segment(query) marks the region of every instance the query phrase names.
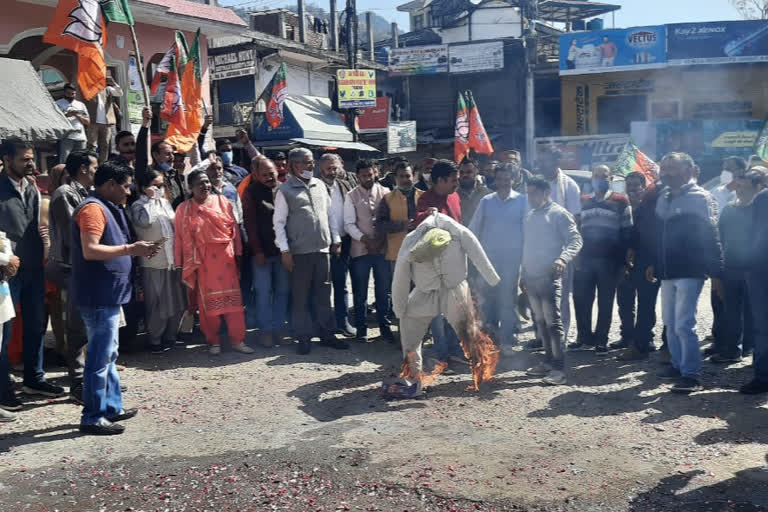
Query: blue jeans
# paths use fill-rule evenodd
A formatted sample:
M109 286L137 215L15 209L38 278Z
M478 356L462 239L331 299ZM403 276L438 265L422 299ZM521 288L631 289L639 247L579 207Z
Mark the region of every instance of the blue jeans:
M759 276L750 274L747 284L748 288L750 305L752 313L754 334L754 375L756 380L763 382L768 382L768 325L762 315L765 315L768 310L768 276Z
M355 326L359 335L365 335L367 331L366 315L368 287L371 271L373 271L374 279L377 321L380 327L387 326L386 315L389 308L388 295L391 285L390 264L385 259L384 255L364 255L351 259L350 266L354 303Z
M621 339L633 343L637 350L644 353L648 352L653 340L653 330L656 324L656 304L660 285L656 283L650 283L646 278L645 274L648 264L638 261L630 271L628 275L621 279L618 285L616 294L619 315L621 322ZM635 310L635 302L637 298L637 307Z
M440 361L446 361L452 356L463 357L464 354L459 342L457 334L444 315L440 314L434 318L430 324L430 328L434 341L434 345L435 357Z
M34 271L24 270L8 281L13 304L20 304L23 321L23 343L24 385L34 385L44 381L43 360L43 338L47 327L45 316L45 288L43 270ZM10 340L12 322L5 322L3 336L4 340ZM4 364L8 364L7 351L3 356Z
M118 415L122 408L122 400L119 376L115 366L118 355L120 306L108 306L106 307L80 307L81 318L86 326L88 341L86 359L83 377L83 396L84 407L81 419L81 424L86 425L98 423L99 419Z
M475 288L480 291L479 298L480 308L484 318L484 323L492 328L497 336L499 344L517 344L516 334L520 331L520 321L518 316L517 307L520 267L519 263L512 261L507 262L509 269L499 270L501 280L496 287L489 287L480 276L475 282L482 282Z
M333 288L334 310L337 328L342 328L346 325L349 307L349 294L347 288L347 275L349 271L350 259L350 250L351 238L347 236L342 238L341 256L331 256L330 261L331 278Z
M290 278L282 263L281 255L268 257L264 265L258 265L255 257L251 258L252 282L251 289L255 295L255 305L256 327L260 329L281 329L285 327L288 313L288 304L290 293Z
M666 328L668 345L672 366L680 371L683 376L697 378L699 374L701 365L701 357L698 337L695 331L697 304L705 279L686 278L682 279L663 280L661 286L662 308L663 323Z

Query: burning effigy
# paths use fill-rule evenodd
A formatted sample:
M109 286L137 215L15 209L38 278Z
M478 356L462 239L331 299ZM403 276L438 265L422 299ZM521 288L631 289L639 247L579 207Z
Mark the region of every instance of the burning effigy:
M401 394L405 397L421 394L445 369L446 364L439 364L428 373L423 372L422 342L432 320L442 314L459 337L462 349L470 364L474 382L472 389L476 390L493 376L499 357L498 350L488 336L482 332L475 314L467 279L468 258L490 286L498 285L500 278L477 239L471 231L446 215L435 213L428 217L413 231L407 235L397 256L392 285L393 310L400 321L400 335L404 360L399 381L389 385L392 397ZM382 390L387 395L387 384Z

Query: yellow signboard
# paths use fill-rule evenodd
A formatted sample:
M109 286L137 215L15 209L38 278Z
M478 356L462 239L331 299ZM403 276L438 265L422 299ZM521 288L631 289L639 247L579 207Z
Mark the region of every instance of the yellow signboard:
M376 106L376 74L375 70L347 70L337 70L338 105L340 109L351 108L367 108Z

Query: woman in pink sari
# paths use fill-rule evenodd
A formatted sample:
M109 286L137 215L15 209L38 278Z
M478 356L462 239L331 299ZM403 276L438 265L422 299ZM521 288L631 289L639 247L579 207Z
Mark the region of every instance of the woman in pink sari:
M239 229L235 221L232 207L225 196L212 193L212 187L206 172L196 171L189 174L188 181L193 197L181 204L176 212L175 251L176 265L182 268L182 282L192 290L196 290L200 319L200 327L210 347L210 355L220 355L219 331L222 319L226 322L233 350L247 354L254 353L253 349L244 344L246 332L242 299L239 282L238 260L242 252L242 242Z

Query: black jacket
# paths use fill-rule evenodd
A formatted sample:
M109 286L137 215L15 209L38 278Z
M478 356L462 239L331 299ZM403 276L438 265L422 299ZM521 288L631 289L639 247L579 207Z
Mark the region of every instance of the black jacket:
M275 235L273 226L274 200L273 190L254 180L248 186L242 199L244 224L250 249L254 254L263 253L265 257L278 256L280 252L275 243Z
M716 200L707 192L696 184L687 184L679 194L673 197L666 188L661 192L656 205L656 216L659 223L657 233L657 256L656 275L663 280L689 278L721 277L723 269L723 255L717 227L718 206Z
M6 233L7 238L11 241L13 253L21 260L20 270L43 270L43 243L38 231L40 210L40 196L35 184L29 182L24 191L24 201L5 171L0 176L0 230Z
M647 266L656 266L658 222L655 211L659 193L659 187L655 186L647 191L641 203L633 211L633 226L630 238L629 246L635 253L635 260L637 264Z

